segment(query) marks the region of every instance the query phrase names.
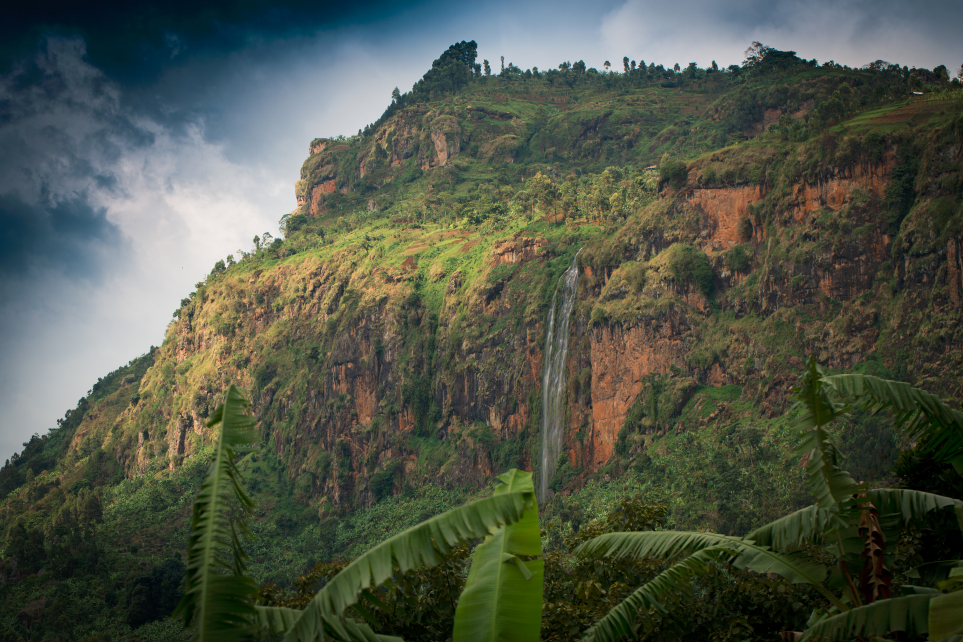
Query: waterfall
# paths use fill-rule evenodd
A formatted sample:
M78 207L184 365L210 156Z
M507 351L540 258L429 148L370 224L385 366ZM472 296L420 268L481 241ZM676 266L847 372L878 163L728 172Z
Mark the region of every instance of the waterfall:
M563 431L565 376L565 363L568 349L570 316L574 306L578 273L578 252L571 265L560 278L553 295L547 322L547 329L543 359L542 438L540 488L540 501L545 501L548 489L548 485L557 463L563 442ZM560 307L558 301L560 289L562 294L562 299Z

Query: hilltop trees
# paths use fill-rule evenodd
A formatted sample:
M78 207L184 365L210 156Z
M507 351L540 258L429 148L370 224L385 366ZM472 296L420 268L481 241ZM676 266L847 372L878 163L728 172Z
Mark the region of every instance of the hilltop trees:
M399 109L415 103L439 99L452 94L466 86L473 80L481 76L482 66L475 63L477 56L477 43L473 41L462 41L452 45L433 62L431 67L420 80L415 83L410 92L402 93L396 87L392 94L392 102L377 122L364 131L369 132L388 119ZM485 60L485 75L489 75L490 68Z
M463 41L452 45L440 56L439 61L448 60L446 59L456 60L468 67L474 70L477 53L477 44L474 40L469 42Z
M414 85L411 94L419 97L422 102L435 96L441 97L455 92L469 83L474 76L477 44L473 41L467 43L463 41L450 47L436 60L432 64L432 68Z
M759 65L770 50L770 48L757 41L753 41L749 47L744 51L745 59L743 62L743 67L751 68Z
M743 68L763 72L769 72L788 69L797 65L808 64L803 60L797 57L795 51L781 51L754 41L745 52L746 57L743 63Z
M363 137L367 137L398 111L415 104L441 100L462 90L475 81L491 82L494 74L502 82L544 82L553 87L582 85L610 89L620 84L626 87L640 87L648 83L669 87L683 87L705 80L707 74L720 73L723 78L715 77L712 84L716 89L724 87L726 81L743 83L747 72L756 77L783 73L802 66L815 67L817 61L800 59L794 51L782 51L755 41L747 48L743 65L733 65L723 68L715 61L704 69L691 62L684 68L678 64L667 66L631 60L627 55L622 58L623 73L616 76L605 73L593 73L582 60L576 62L564 61L555 69L540 71L536 68L526 71L500 57L500 69L493 74L488 59L476 65L477 43L463 41L452 45L433 62L431 67L409 92L392 92L392 100L379 120L362 130ZM854 104L864 107L905 91L905 81L919 89L928 84L946 84L950 76L949 70L941 66L932 72L925 70L903 70L902 77L893 74L889 67L882 73L878 61L859 71L880 74L868 83L854 83L853 88L871 86L871 93L863 89L856 90L864 100ZM828 116L824 123L831 124L838 120L838 107L835 103L824 110ZM775 100L775 93L770 92L771 98L762 109L785 104ZM762 102L759 90L747 87L757 105ZM828 70L843 69L831 61L822 66ZM612 61L604 61L603 71L612 71ZM745 131L751 123L740 123L735 129ZM806 98L790 99L790 104L798 104ZM799 95L801 90L793 87L789 95ZM835 81L853 83L838 77ZM754 114L751 121L759 121ZM824 87L813 87L822 92Z

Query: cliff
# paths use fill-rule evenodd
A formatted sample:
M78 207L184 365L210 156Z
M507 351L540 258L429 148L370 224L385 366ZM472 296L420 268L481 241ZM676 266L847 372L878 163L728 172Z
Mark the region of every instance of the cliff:
M580 224L572 212L561 227L522 217L511 224L449 230L440 225L360 226L316 247L285 256L250 258L201 287L175 323L140 386L140 400L119 416L110 435L88 435L123 462L129 475L144 474L160 461L171 470L212 439L204 425L224 381L236 380L252 393L264 438L312 502L365 506L377 501L369 482L376 472L390 469L408 484L476 485L507 465L532 466L539 431L538 400L546 307L559 274L579 246L585 246L568 366L570 385L566 438L571 465L589 474L610 465L627 416L653 375L687 382L690 396L696 387L738 385L769 417L785 409L787 391L803 357L812 351L829 367L850 369L869 359L949 397L960 393L961 372L953 350L960 314L958 236L912 252L901 251L925 224L934 196L922 197L893 241L885 199L900 148L913 141L894 141L876 161L862 156L846 167L829 167L811 180L792 174L791 159L814 149L736 148L707 155L691 164L685 186L650 194L628 173L610 184L611 193L635 195L640 206L616 226L593 224L591 211ZM770 163L767 180L758 184L705 184L712 165L759 161ZM704 290L673 273L673 250L683 244L704 255L712 270L711 289ZM443 460L428 462L419 456L419 438L445 443ZM672 421L653 427L657 434L688 428ZM959 139L927 153L953 156ZM432 144L426 167L446 156ZM607 180L590 178L583 187L589 193ZM340 464L324 468L325 453L334 453Z
M299 208L285 219L285 237L215 269L177 312L162 346L103 395L91 398L64 432L64 445L29 492L30 506L7 509L5 520L43 506L53 487L183 478L215 437L206 425L226 384L239 382L253 401L263 445L246 464L269 507L284 487L312 519L342 516L432 487L472 494L501 469L522 467L553 479L553 491L565 495L591 479L620 478L656 484L646 461L675 452L675 440L745 424L761 434L777 461L752 488L784 479L787 491L765 510L777 515L800 483L789 467L778 421L788 407L788 391L809 353L833 369L858 368L912 382L950 399L963 393L960 171L963 130L947 111L895 130L886 119L824 126L807 119L809 100L859 84L847 74L829 75L792 87L746 95L712 77L686 91L583 91L561 86L476 85L447 99L401 108L363 137L313 140L296 189ZM555 470L538 470L545 323L556 282L581 248L566 372L563 458ZM714 499L697 511L675 517L680 523L733 529ZM758 136L743 143L744 99L756 101ZM666 152L691 157L672 177ZM644 168L659 161L662 175Z

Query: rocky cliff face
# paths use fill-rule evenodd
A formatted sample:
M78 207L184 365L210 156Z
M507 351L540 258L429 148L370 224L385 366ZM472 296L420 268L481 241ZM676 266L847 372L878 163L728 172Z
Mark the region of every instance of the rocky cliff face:
M761 319L764 325L775 326L785 311L796 321L788 337L802 350L810 350L831 367L848 370L874 354L883 354L896 363L900 352L934 338L950 353L959 335L956 325L961 318L958 240L948 239L944 268L930 268L917 282L940 284L927 305L915 294L894 291L896 277L913 271L899 265L894 272L888 259L896 253L886 226L882 203L896 162L891 152L881 162L856 164L809 183L805 180L782 186L777 211L778 228L761 218L763 202L770 190L763 185L705 187L693 182L677 196L676 207L692 208L699 216L693 242L716 261L721 308ZM619 431L649 377L674 372L678 378L692 377L702 385L740 384L751 390L760 379L778 379L759 391L764 394L787 389L802 359L790 356L782 364L752 336L740 331L739 323L729 323L721 343L703 297L690 291L675 293L672 307L656 302L635 323L611 322L581 328L591 339L580 344L589 357L573 357L570 367L574 376L586 362L591 369L590 400L571 403L570 452L572 463L597 472L610 460ZM927 356L941 366L924 366L927 357L917 359L915 367L921 372L959 372L956 356L948 358L934 351ZM739 245L752 255L751 265L737 270L727 269L725 256ZM927 307L910 316L929 321L928 328L909 329L906 321L908 299ZM948 395L959 394L960 382L955 376L942 382L928 377L929 387ZM663 229L636 240L637 245L655 247L664 242ZM715 343L710 360L701 361L700 344ZM778 393L763 404L771 412L781 409ZM903 255L901 265L917 265L922 257ZM823 319L800 320L798 312L807 310ZM673 296L671 292L651 292L656 300ZM840 223L846 228L842 233L831 234Z
M591 388L591 413L588 417L591 437L587 450L582 453L584 465L591 471L600 470L612 457L615 442L629 410L642 390L645 378L651 374L666 375L672 366L684 371L692 335L686 315L675 311L661 319L647 319L628 328L620 324L607 324L593 328L590 336Z
M365 139L314 140L296 188L300 212L326 235L293 230L280 249L263 250L203 285L178 315L130 407L76 432L74 448L103 447L132 475L178 466L213 438L205 424L225 383L238 381L250 392L264 441L284 462L304 501L318 507L369 505L377 500L371 478L390 473L392 493L404 485L477 486L497 470L539 462L540 395L546 312L556 280L583 247L567 368L565 449L571 466L588 474L612 467L630 415L656 383L673 391L670 407L646 419L645 431L657 436L696 428L681 424L677 413L699 387L740 386L742 398L770 417L785 410L787 390L810 352L832 368L852 368L872 358L897 375L951 398L963 391L961 215L959 209L960 135L950 128L925 152L915 179L905 178L919 144L907 136L859 153L868 136L781 146L757 144L726 148L688 164L686 182L654 192L651 175L615 169L586 178L551 166L527 184L507 179L460 193L458 173L511 162L550 142L530 123L548 114L535 108L536 118L462 98L443 105L406 108ZM556 116L580 155L613 134L611 118L630 130L638 123L614 110L576 118L560 109ZM681 247L707 264L709 282L695 282L675 264ZM364 194L357 223L328 211L333 202ZM390 205L400 189L411 189L402 205ZM909 198L909 207L894 210L898 198Z
M457 237L457 248L470 247L482 270L471 277L458 268L434 275L441 304L432 309L416 273L431 242L412 245L400 268L366 269L369 253L362 247L346 247L331 257L256 271L236 281L210 285L200 304L174 324L164 348L174 379L149 375L144 397L173 385L171 412L147 419L148 406L133 407L120 423L151 426L138 433L130 473L143 472L161 447L172 466L210 438L203 425L217 386L209 374L199 386L195 372L209 367L221 379L239 379L252 390L263 431L294 477L308 476L314 495L335 504L373 501L367 482L373 473L398 460L409 482L449 485L481 483L502 463L498 449L519 443L512 464L530 466L539 423L536 403L540 385L544 298L557 276L548 266L566 248L544 237L526 234L498 241ZM770 413L784 408L776 392L787 388L802 360L766 345L777 332L801 351L814 350L832 367L849 368L874 352L886 354L921 337L905 328L889 284L879 280L893 247L879 209L894 162L890 156L882 163L857 165L811 184L804 181L780 186L782 197L765 185L691 186L652 204L650 211L690 211L690 227L672 237L660 224L634 232L615 270L585 262L570 351L566 447L574 467L597 472L609 463L627 415L651 376L675 377L708 386L737 384L765 398ZM717 307L699 290L673 281L664 258L674 241L685 240L704 250L715 269ZM945 293L941 331L954 335L960 309L958 240L949 240L941 269ZM452 442L448 460L431 470L419 461L412 437L419 435ZM642 257L648 273L643 291L613 290L624 272ZM640 301L633 318L598 320L593 308L631 300ZM474 425L487 425L495 436L493 443L467 436ZM748 264L730 270L727 259L738 246L749 257ZM326 474L316 468L323 453L334 453L338 463ZM767 222L762 206L778 195L781 211ZM762 327L746 331L742 318L754 318ZM522 295L526 279L543 285ZM899 342L883 346L900 327ZM656 430L684 430L685 426L665 425ZM600 247L610 242L601 236L591 242ZM433 145L438 160L449 152ZM849 233L836 229L843 220Z

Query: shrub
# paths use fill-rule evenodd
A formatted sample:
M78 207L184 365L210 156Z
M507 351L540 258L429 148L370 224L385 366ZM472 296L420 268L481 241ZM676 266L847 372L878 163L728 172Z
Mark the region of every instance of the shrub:
M665 160L661 163L660 170L660 178L663 183L667 182L675 189L681 188L686 182L688 175L688 170L685 164L681 161Z
M567 453L562 452L560 455L549 486L553 492L560 492L578 475L579 471L570 462Z
M746 272L751 265L751 258L744 245L738 245L725 254L725 262L726 266L730 271L741 272Z
M916 198L915 183L919 163L917 158L907 150L902 149L900 155L898 164L892 173L890 182L886 189L885 197L888 214L889 232L894 235L899 232L902 221L909 212Z
M862 147L864 155L872 162L877 163L883 159L885 148L883 140L879 133L874 131L867 134L863 141Z
M644 264L640 262L634 261L627 264L624 270L626 281L631 287L634 293L639 293L644 289L646 281L646 273Z
M306 216L302 214L292 214L285 220L284 231L285 235L298 231L305 227L307 225L308 221Z
M371 477L369 487L376 502L392 494L397 473L402 469L402 462L393 460L386 463L384 469L376 471Z
M677 243L671 250L669 268L675 280L681 284L693 284L706 295L713 290L713 278L712 271L705 253L691 246Z
M255 385L258 390L262 390L273 381L277 374L277 371L273 364L263 364L257 368L254 375Z
M469 431L469 435L475 443L490 452L497 442L497 436L490 426L482 422L476 422Z
M300 501L307 502L312 494L314 486L314 476L310 473L302 473L297 479L294 486L295 497Z
M422 176L423 171L413 156L406 164L405 169L400 178L401 182L404 184L410 183L416 180Z

